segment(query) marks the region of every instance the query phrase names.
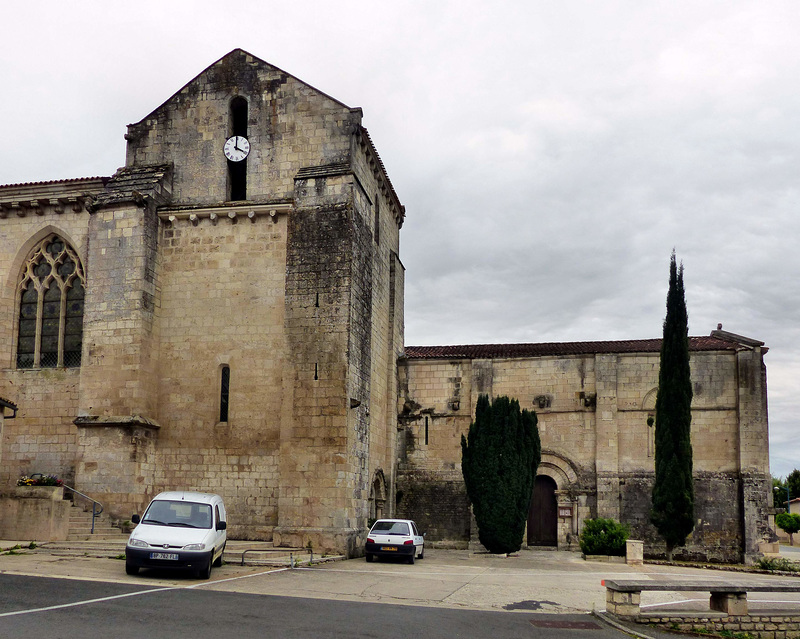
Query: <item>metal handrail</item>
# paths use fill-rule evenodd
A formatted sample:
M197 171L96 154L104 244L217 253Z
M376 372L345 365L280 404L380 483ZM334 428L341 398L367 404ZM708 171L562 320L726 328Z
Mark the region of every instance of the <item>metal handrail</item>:
M79 491L74 488L64 484L63 487L68 490L72 491L72 493L81 497L91 502L92 504L92 521L91 534L94 534L96 518L103 512L104 508L100 502Z

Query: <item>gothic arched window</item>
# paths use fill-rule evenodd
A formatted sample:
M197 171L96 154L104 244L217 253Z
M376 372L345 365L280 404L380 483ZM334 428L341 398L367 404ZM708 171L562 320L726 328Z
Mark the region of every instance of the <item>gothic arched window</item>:
M51 235L36 245L25 264L19 284L20 298L19 327L16 364L18 368L76 367L81 365L81 355L85 281L82 265L75 251L59 235Z

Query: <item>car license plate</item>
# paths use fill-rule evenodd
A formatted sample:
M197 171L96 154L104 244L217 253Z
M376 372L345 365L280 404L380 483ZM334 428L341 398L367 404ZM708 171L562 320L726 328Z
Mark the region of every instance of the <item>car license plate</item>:
M178 560L180 556L176 553L152 552L150 555L150 559L157 560Z
M397 547L393 546L384 546L380 549L383 551L397 551Z

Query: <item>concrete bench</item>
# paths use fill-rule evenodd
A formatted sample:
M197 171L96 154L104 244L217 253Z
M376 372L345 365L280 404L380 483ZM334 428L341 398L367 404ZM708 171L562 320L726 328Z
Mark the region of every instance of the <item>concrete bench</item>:
M649 580L633 580L607 579L600 582L607 588L607 612L624 617L640 616L641 591L700 592L710 592L710 610L731 615L748 615L747 592L800 592L800 580L775 580L753 583L726 581L684 581L659 579Z

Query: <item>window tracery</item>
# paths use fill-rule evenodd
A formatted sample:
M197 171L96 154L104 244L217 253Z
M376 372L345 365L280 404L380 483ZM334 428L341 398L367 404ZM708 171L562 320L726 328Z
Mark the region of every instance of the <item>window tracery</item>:
M85 288L85 278L82 265L75 251L58 235L53 234L38 243L25 263L18 288L20 292L19 325L16 366L22 368L78 367L81 363L82 332Z

